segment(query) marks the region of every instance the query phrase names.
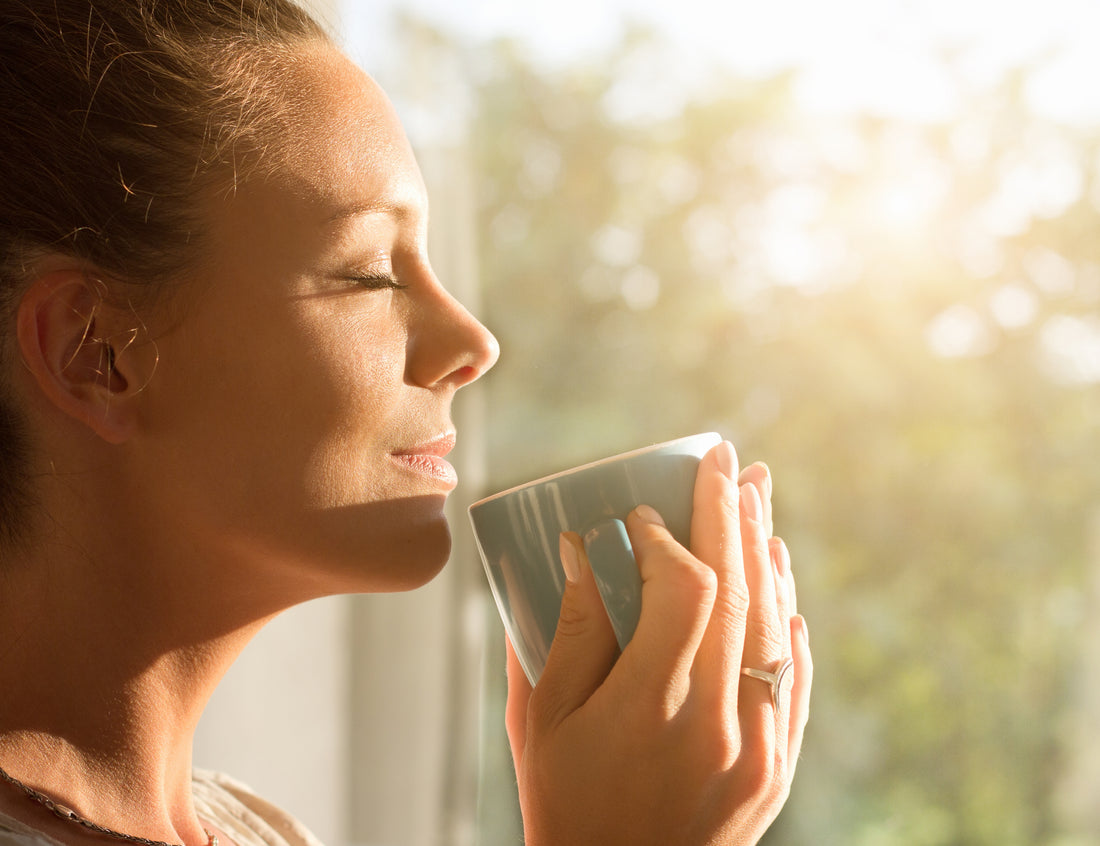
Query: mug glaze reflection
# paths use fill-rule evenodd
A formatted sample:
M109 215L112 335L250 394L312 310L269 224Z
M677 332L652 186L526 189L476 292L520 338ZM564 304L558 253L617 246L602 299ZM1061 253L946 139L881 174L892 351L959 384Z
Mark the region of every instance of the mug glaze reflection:
M580 534L620 647L624 649L634 632L641 606L641 582L623 522L636 505L647 504L656 509L677 541L689 545L693 491L699 460L722 439L717 433L704 433L635 450L548 476L490 496L470 506L469 513L479 551L502 620L528 679L535 685L542 672L556 628L565 581L559 558L559 535L566 530Z

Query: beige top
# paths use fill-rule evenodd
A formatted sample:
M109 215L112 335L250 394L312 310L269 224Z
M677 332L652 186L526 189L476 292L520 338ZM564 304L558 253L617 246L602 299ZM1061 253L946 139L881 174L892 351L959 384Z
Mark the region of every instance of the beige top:
M193 794L198 816L219 828L239 846L320 846L319 841L296 819L252 793L247 787L221 774L197 770L193 773ZM0 812L0 845L5 846L64 846L58 841Z

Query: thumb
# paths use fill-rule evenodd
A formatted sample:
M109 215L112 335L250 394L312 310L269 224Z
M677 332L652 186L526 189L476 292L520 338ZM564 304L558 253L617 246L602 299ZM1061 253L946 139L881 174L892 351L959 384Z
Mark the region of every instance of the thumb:
M526 738L529 702L532 694L532 688L520 663L510 639L506 635L505 639L507 658L507 695L505 715L506 732L512 753L515 772L519 774L526 743Z
M560 536L559 549L566 580L557 627L544 669L531 700L532 717L544 725L556 725L582 706L606 678L619 654L618 644L580 538L570 531Z

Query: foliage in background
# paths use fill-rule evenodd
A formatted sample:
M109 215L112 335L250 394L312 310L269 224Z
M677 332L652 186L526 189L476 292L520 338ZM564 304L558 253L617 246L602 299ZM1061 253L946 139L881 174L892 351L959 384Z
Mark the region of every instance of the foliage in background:
M662 85L663 45L657 35L636 30L611 54L564 69L539 68L507 41L468 57L477 85L475 128L484 318L500 339L504 356L488 380L492 490L607 453L714 427L734 440L744 460L765 459L774 471L777 531L791 548L818 668L813 715L792 800L765 842L812 846L1083 846L1100 843L1090 762L1100 756L1088 708L1100 679L1096 616L1100 555L1089 533L1100 503L1100 467L1094 447L1100 416L1100 250L1096 134L1041 122L1027 112L1019 95L1028 69L974 95L963 117L947 125L914 124L862 116L815 118L799 110L791 74L758 81L718 76L698 98L678 100Z

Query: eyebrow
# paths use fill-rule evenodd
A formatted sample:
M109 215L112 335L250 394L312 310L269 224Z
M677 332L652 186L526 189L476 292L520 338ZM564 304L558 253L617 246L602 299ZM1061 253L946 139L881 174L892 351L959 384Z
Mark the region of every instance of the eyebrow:
M337 211L326 219L326 223L333 223L356 217L381 214L388 215L401 224L415 216L413 209L405 203L382 203L377 204L348 206Z

